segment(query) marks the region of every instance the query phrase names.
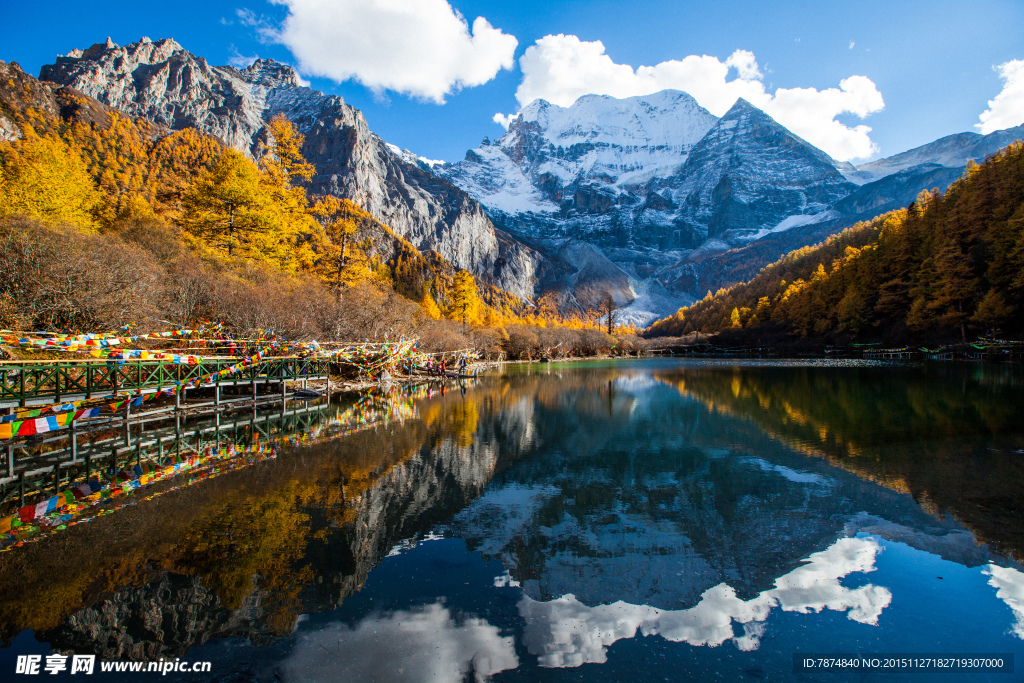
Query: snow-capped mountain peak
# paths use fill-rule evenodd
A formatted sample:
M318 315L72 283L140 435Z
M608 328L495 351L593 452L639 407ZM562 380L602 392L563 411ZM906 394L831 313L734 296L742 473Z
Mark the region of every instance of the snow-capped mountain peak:
M510 120L507 132L494 144L486 143L468 153L464 161L435 170L483 202L492 218L511 231L550 246L569 272L582 268L576 276L560 278L555 288L572 281L574 299L583 303L594 288L587 264L575 262L561 245L567 240L581 240L600 247L630 285L616 290L632 302L622 314L649 321L652 306L643 305L641 290L650 292L650 298L697 295L689 275L681 278L675 265L691 251L713 243L717 252L766 236L828 223L837 217L831 207L856 187L842 176L833 158L795 135L745 100L739 99L720 120L683 91L667 90L650 95L620 99L602 95L585 95L566 108L536 99Z
M594 143L605 143L611 146L630 146L639 143L644 146L693 146L717 120L687 93L674 90L666 90L650 95L620 99L604 95L584 95L568 107L560 107L543 100L536 100L525 106L511 127L535 121L545 133L544 137L556 146L569 147L575 144Z
M536 174L552 174L567 183L583 175L604 177L612 185L637 184L655 176L669 174L683 163L689 151L718 120L684 91L666 90L650 95L620 99L603 95L585 95L568 107L560 107L540 99L526 105L497 145L513 158L520 157ZM546 158L524 158L518 152L525 146Z
M620 99L602 95L585 95L566 108L541 100L530 102L511 120L507 132L493 145L486 140L479 148L470 151L464 161L441 168L438 172L454 181L493 210L509 214L551 214L566 210L566 204L581 186L598 185L608 197L631 194L634 188L655 178L672 176L685 161L691 149L718 120L687 93L674 90L666 90L650 95Z

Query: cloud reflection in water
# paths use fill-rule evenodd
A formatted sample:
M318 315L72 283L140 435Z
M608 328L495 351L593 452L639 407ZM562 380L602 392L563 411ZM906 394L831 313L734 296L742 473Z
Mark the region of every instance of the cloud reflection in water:
M1024 573L1012 568L998 566L994 564L990 564L981 571L990 576L988 583L997 589L996 596L1004 602L1012 611L1016 619L1015 623L1012 628L1012 632L1019 638L1024 639Z
M462 681L469 672L479 681L499 672L518 667L519 662L514 649L514 636L502 637L498 628L479 618L468 616L457 623L448 608L438 603L419 608L369 616L353 626L335 623L321 630L300 635L291 656L281 664L284 681L332 681L341 680L364 681Z
M525 643L530 653L538 656L540 665L546 667L574 667L586 663L602 663L606 661L607 648L618 640L634 637L638 631L643 635L660 635L670 641L715 647L731 639L743 651L757 650L764 631L764 622L774 606L790 612L809 613L823 610L848 611L850 620L874 625L893 597L888 589L870 584L853 589L842 586L839 580L852 573L873 571L879 544L872 538L842 538L823 551L810 555L804 565L777 579L773 588L746 602L739 598L732 587L722 583L704 592L699 603L692 608L681 610L665 610L622 602L588 607L570 594L548 602L540 602L524 596L519 605L519 612L526 622ZM744 635L734 636L733 621L744 626Z

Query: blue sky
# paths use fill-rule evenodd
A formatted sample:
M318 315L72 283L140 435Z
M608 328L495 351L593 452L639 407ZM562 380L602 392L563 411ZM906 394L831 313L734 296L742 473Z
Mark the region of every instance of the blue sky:
M417 0L404 30L397 21L387 27L365 8L382 0L280 0L275 4L253 0L237 2L7 2L0 31L0 60L15 61L33 75L56 55L112 37L119 44L167 36L216 65L258 55L298 65L314 88L337 94L364 112L372 130L388 141L432 159L458 160L484 137L499 138L503 129L491 119L497 113L512 114L520 107L516 92L571 100L576 88L610 88L608 94L637 94L651 83L696 83L698 101L720 115L709 103L734 99L734 93L752 91L758 105L838 158L855 154L854 161L893 154L952 133L975 130L980 116L1008 83L1024 88L1024 67L1001 75L994 67L1024 59L1024 4L1016 0L845 2L810 1L790 2L645 2L591 1L557 2L465 0ZM1019 96L1006 92L994 119L1002 128L1024 122ZM560 58L593 67L590 79L570 87L557 72ZM670 66L692 55L715 58L701 62L706 69L681 81ZM462 53L435 58L436 46L462 45ZM708 74L724 64L732 67L724 84ZM464 41L451 32L458 28L452 9L466 20ZM656 66L644 79L623 67ZM484 17L492 28L483 39L475 18ZM354 77L339 83L317 72L340 78L354 70ZM519 61L533 46L529 67Z

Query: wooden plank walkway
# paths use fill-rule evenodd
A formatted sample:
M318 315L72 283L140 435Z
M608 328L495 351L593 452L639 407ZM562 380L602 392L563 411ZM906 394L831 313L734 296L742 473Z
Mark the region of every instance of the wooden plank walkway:
M197 365L174 364L158 361L0 361L0 410L82 400L122 394L146 394L163 390L216 373L239 363L238 358L207 358ZM215 376L212 381L201 383L196 387L214 387L248 385L256 386L303 380L323 380L328 378L330 362L324 359L267 358L230 376Z
M8 505L15 500L22 505L26 497L51 494L75 481L88 479L94 473L109 473L144 459L199 452L207 446L225 442L244 443L257 439L266 440L305 433L329 415L329 402L325 399L317 402L283 401L280 396L274 395L255 400L243 399L243 408L252 408L232 415L223 415L218 411L188 417L172 408L137 414L128 419L122 416L107 416L94 420L82 421L75 429L49 434L44 438L0 450L0 505ZM99 438L90 438L90 434L98 434Z

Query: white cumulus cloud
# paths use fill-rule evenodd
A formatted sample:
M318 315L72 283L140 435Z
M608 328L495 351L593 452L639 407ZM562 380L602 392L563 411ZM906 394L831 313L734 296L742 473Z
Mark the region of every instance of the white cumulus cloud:
M507 130L513 119L517 118L518 114L512 114L508 115L497 113L491 118L494 122L502 126L504 128Z
M582 41L576 35L546 35L527 49L519 62L524 76L515 94L521 106L539 98L567 107L584 94L602 94L620 98L649 94L666 89L685 90L714 115L721 116L741 97L767 113L790 130L839 160L862 159L877 153L878 149L869 136L871 128L865 125L847 126L836 119L847 112L863 118L884 108L883 97L869 77L855 75L842 80L837 88L780 88L768 93L754 53L738 49L724 61L709 55L690 55L681 60L670 60L651 66L634 67L613 62L600 41Z
M387 90L442 103L448 95L462 88L480 85L493 79L500 70L512 68L517 39L493 27L484 17L477 17L471 25L445 0L272 0L290 10L280 27L271 33L271 38L289 48L304 74L326 77L338 82L353 79L380 93Z
M1019 125L1024 123L1024 60L1012 60L994 67L1004 82L1004 86L1001 92L992 100L988 102L988 109L980 115L980 122L974 125L981 133L985 134Z

